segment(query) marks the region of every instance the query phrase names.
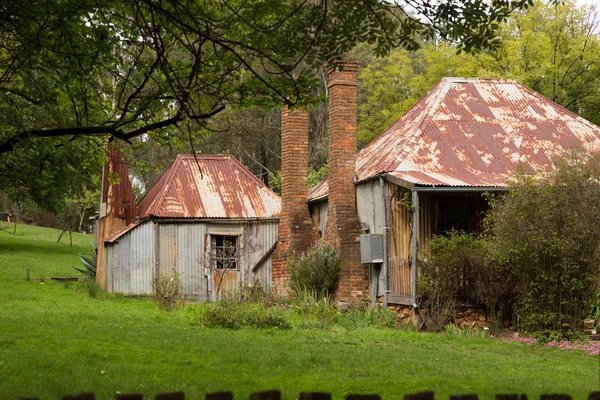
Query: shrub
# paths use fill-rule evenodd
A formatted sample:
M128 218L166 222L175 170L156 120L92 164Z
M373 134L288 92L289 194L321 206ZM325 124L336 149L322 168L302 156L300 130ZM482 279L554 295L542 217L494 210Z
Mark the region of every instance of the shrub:
M300 328L307 329L320 329L327 328L337 323L341 314L335 303L329 297L320 297L314 292L306 290L301 290L296 293L296 297L292 301L292 308L294 319L294 325Z
M171 276L163 274L158 277L153 279L152 284L154 291L154 300L158 307L163 310L168 311L174 310L181 297L181 281L178 274L175 273Z
M421 314L426 329L432 331L439 331L449 322L453 319L457 306L457 298L459 294L468 295L471 289L470 272L479 268L483 262L481 243L477 241L473 235L463 233L453 230L446 236L434 236L430 243L428 261L423 263L420 267L420 275L418 283L418 298L419 308L423 310Z
M594 297L591 304L589 317L594 320L593 321L593 325L594 329L599 330L600 330L600 290L596 290Z
M339 323L344 327L350 330L366 329L370 327L381 328L396 328L396 318L397 314L392 310L388 308L372 308L368 307L364 309L354 309L341 315Z
M219 302L204 304L197 307L205 308L199 312L200 322L208 327L217 327L230 329L251 328L270 328L289 329L291 326L288 313L284 310L274 307L266 307L262 304L258 303L239 303L228 300L220 300Z
M78 268L73 266L73 268L84 275L84 278L95 279L96 277L97 265L98 249L94 247L94 252L89 252L78 255L85 269Z
M582 330L584 318L589 311L596 287L600 261L600 158L596 156L585 157L578 154L572 154L556 163L556 169L535 178L521 172L505 196L492 202L492 210L486 221L487 233L497 261L502 264L514 278L520 293L517 309L522 329L539 332L548 331L558 332L567 336Z
M340 274L340 269L339 256L333 247L323 244L318 244L311 248L308 253L296 259L292 258L288 261L287 268L290 277L289 282L290 288L296 295L305 291L312 292L317 298L330 297L334 294L338 286Z

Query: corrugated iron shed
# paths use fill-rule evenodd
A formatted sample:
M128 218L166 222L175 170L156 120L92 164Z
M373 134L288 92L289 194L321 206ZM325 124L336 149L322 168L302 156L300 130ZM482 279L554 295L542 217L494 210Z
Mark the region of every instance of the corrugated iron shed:
M174 162L137 205L139 219L150 217L163 218L211 218L234 219L257 218L278 218L280 214L280 198L231 155L197 155L198 165L193 155L178 155Z
M600 152L600 128L515 81L502 79L444 78L398 120L358 153L356 164L356 182L365 181L378 175L386 173L412 184L429 186L506 187L509 180L521 165L538 172L551 167L556 157L566 151L577 149L589 152ZM309 200L314 201L326 197L328 183L324 182L309 192Z

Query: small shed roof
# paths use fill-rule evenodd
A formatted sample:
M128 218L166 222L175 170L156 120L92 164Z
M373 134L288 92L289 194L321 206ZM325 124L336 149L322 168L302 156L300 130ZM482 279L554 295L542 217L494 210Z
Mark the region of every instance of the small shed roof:
M520 165L525 165L533 171L540 171L551 166L556 156L576 148L591 152L600 152L600 128L514 80L467 78L444 78L399 119L358 153L356 163L356 182L364 181L381 174L387 174L411 184L427 186L505 187ZM326 182L314 188L309 194L309 200L315 201L326 196L328 186Z
M200 218L217 219L278 218L280 213L280 198L231 155L197 155L197 160L192 154L178 155L173 163L137 205L139 219L150 217L167 218Z

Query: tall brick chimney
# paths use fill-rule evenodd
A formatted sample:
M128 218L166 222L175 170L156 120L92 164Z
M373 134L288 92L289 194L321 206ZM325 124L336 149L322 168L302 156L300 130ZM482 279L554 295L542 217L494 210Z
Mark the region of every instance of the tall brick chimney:
M277 252L274 259L273 272L273 283L277 289L281 289L285 286L288 275L285 270L286 260L291 253L301 254L306 252L314 241L315 233L309 213L307 200L308 184L308 114L305 110L298 108L292 111L285 106L282 110L281 124L282 130L281 135L282 191L281 214L279 226L279 238Z
M355 301L366 298L368 294L368 270L360 261L360 228L356 206L356 195L354 182L356 153L357 81L358 62L347 60L341 63L341 69L329 68L329 139L328 144L329 178L328 213L325 236L325 241L335 246L340 256L341 272L339 287L336 297L341 301Z
M131 183L129 178L127 161L121 145L114 142L107 144L108 157L104 164L100 210L97 233L97 245L98 251L96 280L103 290L107 290L106 262L104 248L104 240L110 236L124 229L132 222L136 212L136 207Z

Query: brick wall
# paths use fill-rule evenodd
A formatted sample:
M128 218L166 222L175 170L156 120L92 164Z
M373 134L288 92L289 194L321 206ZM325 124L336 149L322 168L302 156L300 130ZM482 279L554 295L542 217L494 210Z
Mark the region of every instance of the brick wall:
M357 95L357 77L358 63L353 61L345 61L342 70L329 69L329 141L328 146L329 178L328 216L325 237L326 242L335 245L340 254L341 274L339 289L336 297L340 301L355 301L368 298L368 271L367 266L360 263L360 230L356 206L356 195L354 182L356 151L356 117Z
M280 288L285 285L286 274L285 269L285 261L291 253L301 254L306 252L315 239L316 235L310 218L307 200L308 184L308 114L305 110L298 108L291 111L286 106L282 110L281 160L282 164L282 208L279 229L279 235L278 248L274 258L273 273L273 285Z

